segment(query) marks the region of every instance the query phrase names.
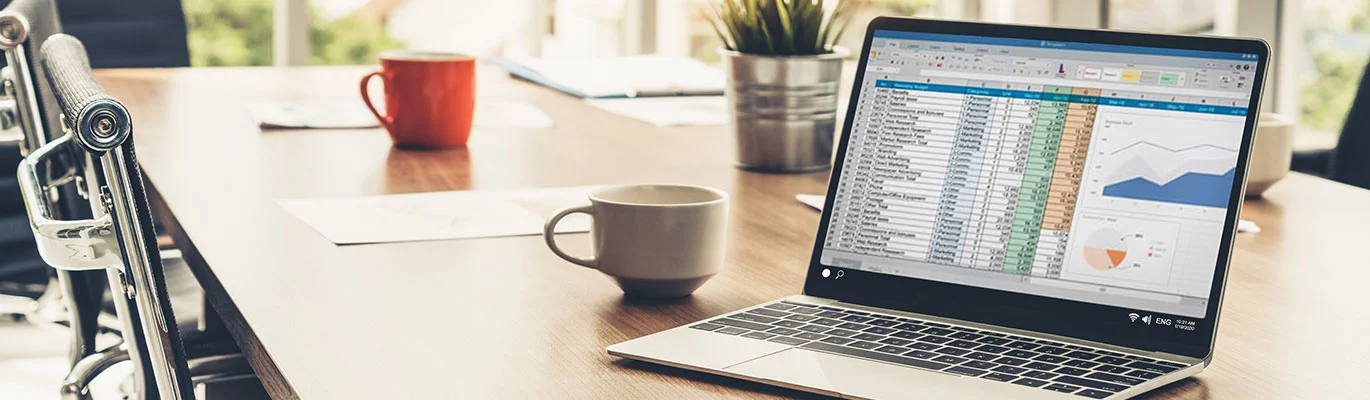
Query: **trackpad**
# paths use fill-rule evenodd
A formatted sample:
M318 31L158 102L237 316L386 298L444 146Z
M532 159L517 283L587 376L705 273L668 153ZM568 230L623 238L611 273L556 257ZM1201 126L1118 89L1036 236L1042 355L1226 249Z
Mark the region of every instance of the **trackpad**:
M902 398L913 396L924 398L963 398L969 396L977 398L1030 398L1044 393L1016 385L1004 384L950 374L895 365L797 348L793 348L781 352L725 368L726 371L771 380L778 382L842 394L850 397L881 398Z

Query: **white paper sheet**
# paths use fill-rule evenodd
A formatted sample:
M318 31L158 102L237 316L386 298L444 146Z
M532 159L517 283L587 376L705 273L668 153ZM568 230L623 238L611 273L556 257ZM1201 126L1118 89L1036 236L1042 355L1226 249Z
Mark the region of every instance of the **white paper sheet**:
M337 245L532 235L541 234L544 221L561 207L588 203L587 196L596 186L488 191L457 191L356 197L278 200L280 206ZM566 217L558 226L557 233L584 232L589 230L590 219L580 213Z
M821 211L825 201L825 195L796 194L796 199L802 203L808 206ZM1243 219L1239 220L1238 229L1238 233L1258 233L1262 229L1252 221Z
M375 118L360 101L350 102L275 103L263 103L254 105L251 110L253 117L262 129L340 129L373 128L380 126ZM554 126L554 121L543 111L530 103L513 101L478 100L474 114L473 126L481 128L549 128ZM383 101L377 98L376 106L380 109L384 109Z
M588 105L616 114L648 123L658 127L696 125L721 125L729 122L729 113L725 96L678 96L672 97L632 98L624 99L603 99L585 100Z

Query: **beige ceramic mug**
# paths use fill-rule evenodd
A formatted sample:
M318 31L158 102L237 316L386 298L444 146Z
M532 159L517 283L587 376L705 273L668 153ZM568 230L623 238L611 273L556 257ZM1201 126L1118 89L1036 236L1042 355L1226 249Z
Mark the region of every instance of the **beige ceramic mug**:
M1265 191L1287 175L1290 170L1292 156L1294 128L1295 124L1292 118L1283 115L1270 113L1262 113L1259 117L1247 175L1246 196L1259 196Z
M665 298L687 296L720 271L723 263L728 206L727 193L711 188L679 185L626 185L599 189L590 194L588 203L561 209L545 223L544 237L549 248L558 256L573 263L600 271L616 280L625 294L638 297ZM553 235L557 223L564 217L574 213L583 213L592 216L591 235L595 256L588 258L571 256L558 247Z

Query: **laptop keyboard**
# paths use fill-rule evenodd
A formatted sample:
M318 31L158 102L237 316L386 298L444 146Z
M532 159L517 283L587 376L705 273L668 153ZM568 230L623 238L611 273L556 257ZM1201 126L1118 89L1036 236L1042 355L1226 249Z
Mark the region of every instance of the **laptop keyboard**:
M1093 398L1103 398L1187 366L1178 363L1045 340L980 330L934 322L789 301L781 301L689 326L695 329L768 341L820 351L973 377Z

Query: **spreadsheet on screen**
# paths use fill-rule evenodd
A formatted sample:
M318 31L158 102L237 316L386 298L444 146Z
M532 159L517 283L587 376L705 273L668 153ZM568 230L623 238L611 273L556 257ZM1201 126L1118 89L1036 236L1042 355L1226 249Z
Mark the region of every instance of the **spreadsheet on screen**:
M888 31L875 31L860 87L820 260L826 265L1201 318L1205 317L1231 194L1258 60L1250 54Z

